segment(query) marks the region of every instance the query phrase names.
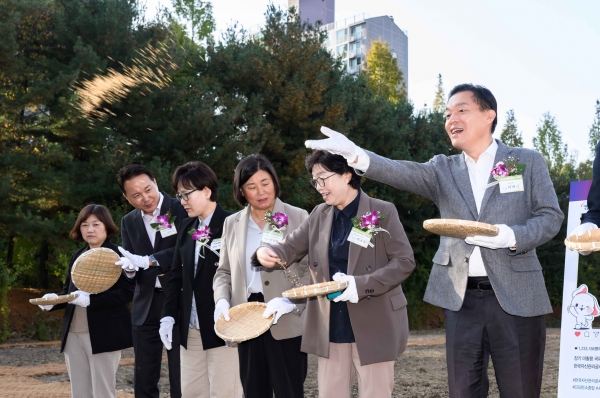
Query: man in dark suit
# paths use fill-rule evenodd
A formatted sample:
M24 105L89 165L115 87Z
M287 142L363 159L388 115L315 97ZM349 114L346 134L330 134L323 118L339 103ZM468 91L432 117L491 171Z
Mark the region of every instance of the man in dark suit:
M163 346L159 334L161 312L164 305L177 236L177 230L187 215L184 209L177 200L158 190L156 180L148 169L140 165L134 164L122 168L117 174L117 180L125 198L135 208L121 219L122 247L118 249L122 252L121 264L128 277L136 279L136 284L133 301L132 320L133 343L135 352L134 391L136 397L159 397L158 381L160 377ZM179 340L178 330L174 329L174 348L167 352L169 368L170 397L181 397L181 386Z
M445 114L445 127L453 146L464 153L451 156L438 155L425 163L387 159L358 147L341 134L325 128L321 129L330 139L306 142L307 147L326 150L344 156L358 174L428 198L436 204L443 219L459 219L494 224L498 230L497 236L475 236L464 239L442 236L439 249L433 258L433 264L424 299L431 304L444 308L446 323L446 343L450 398L473 398L488 397L488 360L492 358L501 397L531 398L540 397L546 334L545 315L552 312L540 263L536 255L536 248L551 239L558 233L564 216L559 207L546 162L541 154L530 149L509 147L491 137L497 122L497 103L491 92L484 87L465 84L455 87L450 93ZM512 160L517 158L511 180L495 181L491 174L495 165L502 161L508 166Z

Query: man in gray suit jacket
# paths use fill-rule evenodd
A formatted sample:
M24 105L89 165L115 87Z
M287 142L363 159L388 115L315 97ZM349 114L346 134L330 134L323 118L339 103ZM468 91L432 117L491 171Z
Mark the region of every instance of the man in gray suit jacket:
M433 264L424 300L445 309L447 357L450 398L486 397L488 392L488 360L492 357L501 397L520 398L540 397L546 333L544 315L552 311L536 249L558 233L564 216L560 209L544 158L534 150L508 147L492 137L497 121L497 102L487 88L464 83L454 88L450 93L445 116L445 127L453 146L464 153L451 156L437 155L426 163L390 160L359 148L341 134L326 128L321 130L329 139L306 142L308 148L327 150L345 157L358 174L427 197L438 206L442 218L478 221L496 225L500 232L494 237L477 236L464 239L441 237L439 249L433 259ZM506 162L510 157L518 158L517 162L526 166L521 172L522 180L512 188L502 183L494 185L491 170L500 161Z

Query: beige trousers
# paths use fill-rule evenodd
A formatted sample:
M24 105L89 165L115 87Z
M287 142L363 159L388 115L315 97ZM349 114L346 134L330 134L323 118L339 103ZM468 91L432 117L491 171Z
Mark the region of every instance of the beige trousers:
M242 388L240 379L238 351L237 347L218 347L207 350L203 350L202 340L198 329L191 328L188 335L187 350L182 346L180 351L181 361L181 380L182 398L242 398Z
M71 393L73 398L116 398L116 374L121 356L121 351L116 351L96 354L92 354L91 342L89 333L75 333L69 332L64 351L66 363L71 384Z
M355 374L358 379L358 398L391 398L394 382L394 361L384 362L361 366L356 343L329 343L329 358L318 357L318 386L320 398L349 398Z

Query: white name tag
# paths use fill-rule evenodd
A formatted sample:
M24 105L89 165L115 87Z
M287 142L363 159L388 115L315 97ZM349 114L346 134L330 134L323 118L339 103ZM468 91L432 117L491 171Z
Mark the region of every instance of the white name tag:
M501 194L515 192L524 191L523 178L521 174L517 176L502 177L498 179L499 183L500 192Z
M164 238L177 234L177 231L175 226L171 227L173 228L162 229L161 228L160 233L163 239Z
M210 247L212 250L219 251L221 248L222 239L220 237L219 239L215 239L211 241L211 243Z
M372 235L371 233L365 232L355 227L353 227L349 235L347 240L352 243L354 243L366 249L369 245Z
M261 238L261 242L269 244L272 244L277 243L283 240L284 236L282 232L279 232L271 230L266 230L268 231L264 231Z

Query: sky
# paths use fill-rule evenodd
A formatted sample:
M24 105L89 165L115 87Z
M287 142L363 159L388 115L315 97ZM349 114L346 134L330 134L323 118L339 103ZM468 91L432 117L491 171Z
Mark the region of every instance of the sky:
M498 101L498 125L494 137L499 137L507 109L513 109L526 146L532 148L532 141L543 114L548 112L554 116L570 151L581 161L593 157L588 145L588 134L595 117L595 103L600 97L600 0L499 0L493 1L471 0L336 0L336 21L365 12L371 17L390 15L401 29L407 31L409 51L408 93L417 110L433 104L438 74L442 75L446 95L454 85L466 82L483 85L490 89ZM211 0L217 27L216 37L235 22L246 28L254 28L264 22L264 14L269 3L287 8L288 0ZM140 0L147 5L147 17L152 18L159 5L169 7L172 0Z

